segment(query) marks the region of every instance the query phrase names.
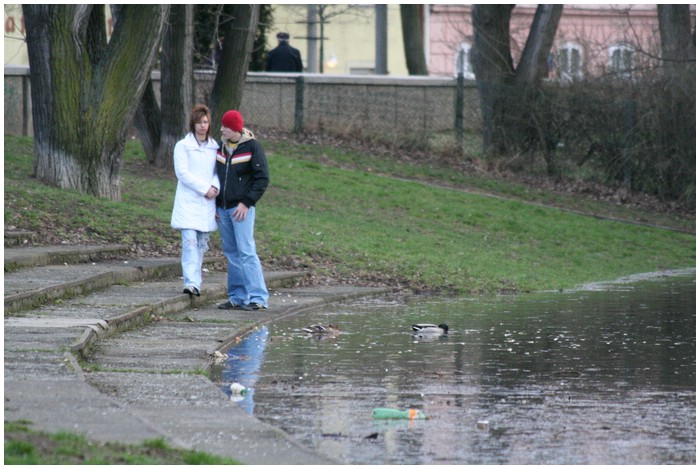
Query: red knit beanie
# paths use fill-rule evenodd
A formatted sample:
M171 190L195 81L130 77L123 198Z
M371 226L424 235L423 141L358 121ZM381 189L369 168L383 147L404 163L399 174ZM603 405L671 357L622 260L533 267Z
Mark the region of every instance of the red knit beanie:
M242 115L236 110L230 110L225 113L222 118L222 124L232 130L237 132L241 132L243 128L244 123Z

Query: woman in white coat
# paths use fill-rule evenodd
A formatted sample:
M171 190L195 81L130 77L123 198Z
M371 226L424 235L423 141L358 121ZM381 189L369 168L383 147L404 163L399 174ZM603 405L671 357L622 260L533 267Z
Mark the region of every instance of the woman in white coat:
M182 268L184 283L183 293L187 293L191 296L199 296L202 283L202 266L204 255L208 248L210 232L217 230L215 200L219 190L219 181L215 169L218 144L210 137L211 117L210 109L203 105L196 105L190 114L189 127L190 132L176 144L174 151L174 168L178 181L171 221L171 227L181 230L182 240Z

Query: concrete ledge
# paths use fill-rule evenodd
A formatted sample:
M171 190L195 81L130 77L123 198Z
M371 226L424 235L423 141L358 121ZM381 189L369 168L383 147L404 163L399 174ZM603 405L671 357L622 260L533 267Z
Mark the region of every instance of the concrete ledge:
M4 236L4 243L5 247L14 246L19 246L25 244L31 244L35 242L36 238L36 234L32 232L28 231L5 231Z
M135 259L124 265L118 270L93 274L86 273L85 277L76 280L12 294L6 295L4 299L5 315L26 309L36 307L51 301L70 298L106 288L117 283L128 283L137 281L181 276L181 265L179 259ZM58 259L62 256L56 252L46 254L42 253L32 254L28 252L25 256L17 257L25 265L31 265L31 259L39 259L39 262ZM84 258L94 259L92 255L99 257L102 255L95 251L91 254L87 252L81 253L70 251L66 254L73 259ZM209 265L219 261L217 258L207 258L204 265ZM119 252L118 246L114 251L108 251L112 254ZM49 264L37 264L40 266Z
M80 263L89 262L124 256L130 252L130 248L125 245L112 244L108 245L78 246L32 246L31 250L26 248L20 248L4 249L4 272L12 271L22 268L71 263ZM34 240L33 233L19 231L17 235L10 234L10 238L21 240L30 238ZM6 246L8 241L8 232L5 236Z
M154 303L136 308L121 315L106 320L106 326L100 329L86 327L82 335L70 348L71 352L83 358L88 358L97 342L128 330L144 326L153 320L157 316L167 316L180 313L195 306L201 305L212 300L226 298L226 284L215 284L202 289L200 297L191 297L187 294L182 294ZM302 272L272 272L265 274L266 285L273 289L292 287L298 283L306 274ZM284 315L292 314L307 308L324 304L324 301L317 304L307 305ZM230 339L231 343L237 338L249 332L251 328L238 332Z

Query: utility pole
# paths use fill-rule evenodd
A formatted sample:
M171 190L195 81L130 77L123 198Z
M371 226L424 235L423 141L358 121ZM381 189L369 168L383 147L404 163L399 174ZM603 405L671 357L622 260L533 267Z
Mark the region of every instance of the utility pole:
M387 4L377 4L375 7L375 75L388 75L387 64Z
M318 31L318 18L317 5L307 5L307 32L308 30L307 39L307 73L318 73L319 69L318 50L318 45L317 43L319 38Z

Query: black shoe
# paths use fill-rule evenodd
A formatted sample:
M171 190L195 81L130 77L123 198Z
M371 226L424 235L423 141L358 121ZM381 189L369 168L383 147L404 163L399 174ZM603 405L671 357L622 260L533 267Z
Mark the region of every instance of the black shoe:
M225 301L227 302L222 303L217 306L218 309L227 310L241 310L250 311L253 309L252 308L245 306L231 303L230 301Z
M193 286L188 286L183 289L183 293L187 293L188 294L191 296L200 296L200 292L199 289Z
M252 310L267 310L268 308L268 307L258 303L254 302L253 302L248 305Z

